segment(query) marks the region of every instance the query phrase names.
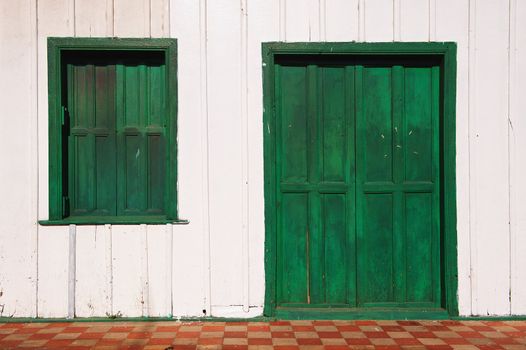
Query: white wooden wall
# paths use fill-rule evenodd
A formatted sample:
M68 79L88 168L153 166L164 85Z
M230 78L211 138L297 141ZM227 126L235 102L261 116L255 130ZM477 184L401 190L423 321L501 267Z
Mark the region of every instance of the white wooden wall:
M0 316L65 317L73 304L77 316L216 316L249 317L261 314L264 297L264 230L261 41L454 41L458 43L457 115L457 172L459 307L462 315L526 315L526 155L526 2L519 0L119 0L0 0L0 164ZM173 37L178 39L179 128L178 183L180 217L190 220L190 225L83 226L76 229L75 298L67 293L70 280L68 227L46 227L35 224L48 216L47 92L46 38L50 36L105 37Z

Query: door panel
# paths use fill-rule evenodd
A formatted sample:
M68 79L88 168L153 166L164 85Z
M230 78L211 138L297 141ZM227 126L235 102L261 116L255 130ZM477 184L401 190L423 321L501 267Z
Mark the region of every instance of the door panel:
M282 282L280 290L280 299L292 303L308 303L308 263L307 259L308 253L307 241L308 205L308 195L303 193L289 193L282 196L281 212L284 219L281 223L281 230L288 233L281 236L278 248L278 255L285 257L281 262L279 277Z
M389 68L357 68L357 92L356 97L357 119L357 222L358 304L365 307L386 306L407 306L434 307L440 305L439 165L438 124L438 68L393 66Z
M115 118L114 114L115 106L115 66L111 65L101 66L90 64L81 65L67 64L68 91L68 105L70 130L69 143L70 152L68 162L70 166L69 182L70 211L71 215L115 215Z
M162 214L164 210L165 149L166 115L166 77L165 66L156 62L144 62L133 59L110 63L104 63L95 58L86 57L67 64L67 109L69 117L68 155L69 184L65 184L70 201L69 215L74 216L157 215Z
M276 107L280 116L277 134L277 167L279 190L277 194L278 206L278 219L281 233L278 238L278 304L283 305L349 305L349 295L354 295L354 291L349 291L351 273L349 267L345 265L350 250L349 243L355 225L349 225L352 176L354 176L353 125L348 97L352 95L354 83L351 69L343 67L293 66L278 66L276 73ZM290 206L291 198L295 198L295 206Z
M277 137L276 154L278 232L277 267L277 307L439 307L441 298L440 281L440 223L439 94L440 86L439 67L425 66L382 65L375 61L373 65L347 65L341 62L319 63L314 59L304 64L288 62L276 65L275 89Z

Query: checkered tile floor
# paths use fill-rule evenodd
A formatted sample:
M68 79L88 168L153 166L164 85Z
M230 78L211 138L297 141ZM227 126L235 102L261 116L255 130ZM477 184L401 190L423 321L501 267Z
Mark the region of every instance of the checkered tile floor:
M287 350L392 349L430 349L441 350L452 349L465 350L488 349L526 350L526 321L386 321L279 321L273 322L109 322L33 323L10 323L0 324L0 349L175 349L186 349Z

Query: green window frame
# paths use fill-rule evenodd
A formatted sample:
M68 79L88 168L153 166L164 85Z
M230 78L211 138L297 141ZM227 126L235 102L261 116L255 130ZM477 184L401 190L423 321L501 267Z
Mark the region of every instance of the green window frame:
M48 88L49 110L49 219L40 221L42 225L93 224L158 224L184 222L178 219L177 204L177 40L168 38L63 38L49 37L48 42ZM150 121L143 125L140 121L137 127L130 127L123 122L124 112L119 112L119 102L112 102L109 120L116 125L109 132L115 131L115 146L109 149L116 154L108 163L113 168L108 171L114 183L109 185L103 181L92 181L95 191L103 192L106 187L115 188L115 192L106 199L107 204L113 201L111 210L98 210L97 204L80 215L81 210L70 211L69 196L76 191L68 183L80 176L76 166L71 165L73 147L70 137L74 125L67 109L73 99L72 66L72 59L84 60L95 71L95 65L102 61L102 65L113 66L112 80L126 79L126 69L131 68L139 94L157 94L155 98L162 101L161 112L163 120L156 122L161 127L152 127ZM155 200L143 199L157 194L156 210L151 210L148 206L134 211L123 208L122 202L131 201L132 190L122 189L124 182L129 181L125 174L131 168L127 159L126 136L131 133L137 135L138 143L150 152L151 134L158 135L156 148L151 148L152 155L144 155L146 165L155 162L154 166L147 165L141 168L141 182L132 189L141 191L142 201L148 203ZM107 89L116 95L127 93L126 88L118 88L123 82L99 84L99 80L91 82L94 92ZM149 90L144 92L146 83L154 80L158 82L156 86L161 92ZM92 125L87 133L98 133L92 121ZM152 188L151 181L156 181L154 194ZM156 63L139 63L144 61ZM144 118L150 120L150 115ZM153 98L148 95L145 99ZM151 113L148 108L146 114ZM163 199L159 200L161 194Z

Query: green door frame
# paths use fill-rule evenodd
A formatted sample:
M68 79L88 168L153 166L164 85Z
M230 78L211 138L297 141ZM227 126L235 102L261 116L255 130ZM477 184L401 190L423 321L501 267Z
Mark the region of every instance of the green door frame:
M456 43L419 43L292 43L270 42L262 44L263 74L264 176L265 216L265 282L266 286L264 312L264 316L283 318L351 319L368 318L396 319L403 318L428 319L458 316L457 288L458 284L457 261L456 206L456 173L455 126L456 116L455 112L456 100ZM441 77L441 117L440 121L441 131L440 137L441 145L441 232L443 243L441 254L443 270L441 278L443 286L442 309L436 310L410 310L398 309L372 310L356 309L302 310L280 309L276 307L277 216L276 209L276 124L274 88L275 57L279 55L349 55L402 56L429 55L440 59Z

